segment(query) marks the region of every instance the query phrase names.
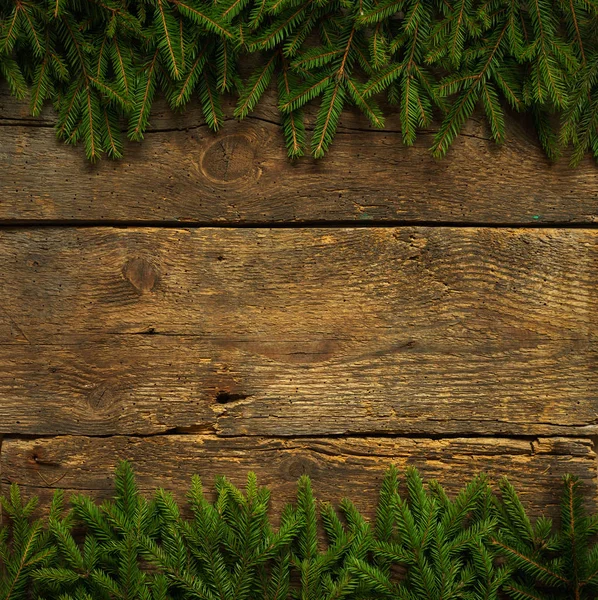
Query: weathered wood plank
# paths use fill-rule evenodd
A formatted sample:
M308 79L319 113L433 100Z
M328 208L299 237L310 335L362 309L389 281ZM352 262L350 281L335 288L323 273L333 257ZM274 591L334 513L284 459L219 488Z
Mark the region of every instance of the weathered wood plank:
M598 219L598 167L589 159L573 171L564 159L554 166L547 161L525 122L508 119L508 141L500 148L490 141L484 123L471 120L446 159L437 162L429 154L434 132L422 132L414 148L403 148L397 115L391 116L384 131L372 131L361 116L345 111L333 149L323 162L304 157L293 164L287 160L273 97L262 103L254 118L239 124L231 119L217 136L208 131L196 105L183 116L173 116L160 101L153 112L152 127L143 144L128 144L124 161L87 165L82 151L57 142L51 126L54 119L50 111L36 121L27 117L26 105L2 96L0 102L0 222L31 220L67 220L220 223L347 221L397 221L532 224L541 223L595 223Z
M46 507L54 487L60 487L70 492L86 492L100 499L112 494L112 473L116 461L125 458L133 462L141 489L148 493L160 486L170 490L182 501L192 474L199 474L210 493L215 475L225 475L237 485L243 486L248 471L256 472L260 483L273 489L273 510L278 511L284 503L293 500L298 477L306 472L311 477L319 499L336 503L344 496L349 496L368 517L373 518L377 494L385 470L392 462L402 470L408 465L415 465L426 479L436 478L453 494L478 472L487 472L493 482L506 475L519 491L522 499L534 514L557 515L561 478L566 472L578 475L584 483L588 505L596 507L597 487L596 456L589 440L565 438L544 438L533 441L490 438L441 440L393 438L307 439L220 438L210 435L166 435L147 438L120 437L96 438L72 436L38 439L5 439L0 457L1 479L4 493L9 483L16 482L25 487L27 494L38 494Z
M598 231L464 228L282 229L192 229L44 228L4 231L0 237L0 432L34 434L152 434L179 428L230 435L269 435L282 436L359 433L590 435L598 432L598 298L595 292L598 267Z

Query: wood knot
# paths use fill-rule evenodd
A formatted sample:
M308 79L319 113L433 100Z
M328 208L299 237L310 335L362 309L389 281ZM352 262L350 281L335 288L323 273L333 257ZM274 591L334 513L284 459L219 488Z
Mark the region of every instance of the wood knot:
M123 267L122 273L125 279L129 281L136 291L142 294L150 292L154 287L158 278L158 274L154 265L148 260L144 258L134 258L127 261Z
M201 173L214 183L228 183L253 179L257 181L262 173L256 163L256 150L254 141L250 136L241 134L225 135L213 141L202 154L200 161Z
M102 382L93 389L87 397L87 402L90 408L94 411L103 412L109 410L114 401L114 398L109 385L105 382Z

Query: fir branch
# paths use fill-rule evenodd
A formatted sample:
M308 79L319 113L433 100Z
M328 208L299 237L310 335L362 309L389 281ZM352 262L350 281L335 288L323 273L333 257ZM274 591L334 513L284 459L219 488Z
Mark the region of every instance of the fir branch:
M289 157L294 158L298 158L304 154L305 136L305 127L301 110L298 109L282 114L282 126ZM291 77L290 68L285 57L281 56L282 67L282 71L278 79L279 104L291 93Z
M196 24L204 27L208 31L216 34L225 38L233 39L234 35L229 29L219 22L216 17L212 15L210 11L202 9L199 4L190 0L172 0L172 2L182 14L190 18Z
M213 131L217 131L222 125L224 121L224 115L221 108L220 101L213 77L204 69L200 78L199 91L199 95L202 106L204 117L208 125Z
M173 88L173 92L169 95L169 101L170 105L177 108L183 106L189 101L194 90L197 86L208 58L208 52L212 49L206 45L198 52L196 57L192 63L184 79L178 83L177 87Z
M444 90L453 91L461 83L465 83L465 90L458 95L448 114L435 137L433 151L434 156L440 157L444 155L464 124L471 115L480 96L483 85L493 65L494 60L504 40L508 25L506 22L478 69L470 75L456 79L447 79L444 84ZM497 131L501 128L495 125Z
M158 47L163 50L169 68L174 79L180 79L183 60L182 53L182 47L180 43L180 39L177 40L176 20L167 4L162 0L156 0L155 23L161 34L157 36L158 42Z
M148 124L151 107L155 91L156 83L156 76L158 53L159 51L156 49L151 61L143 72L142 76L137 80L139 81L134 100L134 106L129 123L129 139L136 141L143 139L143 134Z
M140 141L148 124L154 95L161 90L175 111L185 106L196 90L209 125L215 130L224 122L220 94L233 93L237 98L236 118L243 118L255 108L271 78L286 69L278 101L289 156L300 156L304 129L298 109L318 99L322 108L316 120L312 149L317 158L323 156L332 141L340 113L347 102L356 106L375 128L383 122L375 94L385 93L391 105L398 105L404 144L412 146L419 131L430 126L434 115L443 115L432 151L435 156L443 156L479 104L486 116L493 140L501 143L506 135L503 103L530 115L547 155L555 160L567 146L573 146L571 164L578 164L588 152L598 159L598 81L598 8L593 0L454 0L360 0L356 2L320 0L99 0L72 3L64 0L13 0L0 6L0 76L18 99L30 94L30 111L37 116L46 100L58 107L57 136L69 143L82 139L89 159L97 160L103 152L114 158L121 156L116 127L122 117L129 122L128 138ZM238 65L259 51L266 54L252 59L254 72L247 84L241 86ZM286 67L276 56L291 60Z
M259 67L256 71L250 78L247 84L241 93L239 99L237 106L234 112L234 116L239 119L243 119L248 113L252 111L267 88L272 78L278 54L274 52L265 65Z
M551 521L542 517L532 524L511 485L501 481L501 497L493 496L484 477L475 478L451 499L436 481L426 485L413 467L406 470L407 496L400 494L397 470L389 469L382 484L374 529L349 500L340 501L339 513L329 504L318 506L308 477L300 477L295 505L287 505L281 513L279 530L273 530L268 514L269 490L258 486L256 476L249 473L244 492L222 477L216 479L217 497L212 503L205 498L200 479L193 476L188 496L192 517L187 519L170 493L158 489L151 501L140 495L131 466L125 462L117 466L114 498L98 505L83 495L71 499L72 510L64 511L63 492L55 493L47 523L31 519L37 500L24 501L17 486L11 486L9 497L0 499L9 523L0 529L0 597L4 600L24 600L29 597L86 600L108 598L151 600L194 598L204 600L304 598L308 600L354 600L370 598L445 600L449 599L496 600L501 591L514 600L591 600L598 592L598 546L592 540L598 519L585 513L579 480L568 475L564 480L561 529L554 533ZM399 582L392 571L399 565L406 572ZM320 522L325 538L318 536Z
M314 157L319 158L324 155L332 141L342 110L344 102L344 92L339 80L334 85L328 88L323 97L321 106L317 118L312 141L312 148Z

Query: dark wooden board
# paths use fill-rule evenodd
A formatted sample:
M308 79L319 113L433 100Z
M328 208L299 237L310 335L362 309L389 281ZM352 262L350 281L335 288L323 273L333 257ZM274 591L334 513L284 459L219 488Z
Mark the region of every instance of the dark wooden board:
M71 433L84 435L151 434L174 430L213 432L223 435L431 434L594 435L598 430L598 298L595 293L598 264L598 230L455 228L279 229L212 229L28 228L2 231L0 239L0 432L42 435Z
M27 495L39 495L46 509L54 488L61 487L69 493L82 492L104 499L112 494L112 475L117 459L130 459L137 473L140 488L149 495L157 487L165 487L183 501L192 474L199 474L209 493L213 491L213 480L216 475L225 475L236 485L243 486L249 471L256 472L259 482L272 490L274 511L278 512L283 504L294 499L297 478L305 472L311 477L318 499L336 503L344 496L350 497L368 517L373 518L380 484L386 468L393 462L402 472L408 464L416 466L426 480L438 479L452 495L476 474L487 471L494 483L502 476L508 476L533 514L557 515L561 477L568 472L580 477L584 484L585 497L589 507L595 508L597 496L596 456L589 440L564 438L541 438L534 441L491 438L421 439L393 438L306 439L220 438L210 435L167 435L145 438L121 437L97 438L66 436L38 439L4 439L0 463L3 494L10 482L20 483Z
M388 118L385 130L372 131L362 117L346 110L332 151L320 162L305 157L293 163L286 158L275 101L270 94L252 117L240 124L230 118L218 136L209 132L194 102L184 116L173 116L160 100L153 110L150 130L143 144L128 144L124 160L117 162L106 160L93 167L85 161L82 149L65 146L56 140L52 127L54 117L49 109L38 120L27 117L27 106L8 97L5 90L0 95L0 223L26 221L135 221L147 223L282 223L347 221L524 224L576 223L595 224L598 219L598 166L588 159L578 169L570 169L565 158L555 165L548 163L526 121L508 118L508 141L500 148L490 141L483 120L471 120L445 160L434 160L429 153L435 131L422 132L414 148L403 148L396 111Z

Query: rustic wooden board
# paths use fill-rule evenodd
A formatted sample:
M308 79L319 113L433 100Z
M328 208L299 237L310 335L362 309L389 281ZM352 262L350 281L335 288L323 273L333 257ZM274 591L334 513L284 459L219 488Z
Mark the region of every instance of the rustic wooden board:
M306 157L292 164L286 157L274 99L270 95L249 120L239 123L231 119L217 136L209 132L194 103L184 116L173 116L161 101L157 103L144 144L128 144L124 161L87 165L81 148L67 147L55 140L50 110L37 120L27 116L27 104L14 102L3 90L0 99L0 222L51 220L131 221L165 223L255 223L355 221L440 222L528 224L598 222L598 167L589 159L573 171L565 159L552 166L544 156L526 122L508 119L508 141L500 148L490 141L483 121L471 120L445 160L437 161L428 154L435 131L422 133L413 149L403 147L396 113L388 118L385 131L372 131L361 116L345 111L333 149L325 160L318 162Z
M566 472L578 475L585 484L586 499L590 507L596 507L597 490L596 456L589 440L565 438L542 438L535 441L491 438L421 439L391 438L307 439L220 438L210 435L166 435L146 438L121 437L97 438L66 436L38 439L4 439L0 464L3 493L9 483L16 482L25 488L28 495L38 494L46 508L54 487L66 489L68 493L85 492L101 499L112 494L112 475L115 462L124 458L131 460L137 473L140 488L149 494L157 487L165 487L183 501L192 474L199 474L211 494L215 475L225 475L237 485L243 486L248 471L256 472L260 483L273 489L273 509L278 512L283 504L293 500L298 476L305 473L311 476L318 499L336 503L344 496L349 496L368 517L373 517L377 495L385 469L393 462L402 470L408 465L415 465L426 479L436 478L454 494L472 477L480 472L488 472L493 482L506 475L517 488L523 500L535 514L557 515L561 478Z
M0 432L32 434L149 434L177 430L236 435L427 434L592 435L598 431L598 300L595 290L598 267L598 230L454 228L276 229L205 229L33 228L6 230L0 236Z

